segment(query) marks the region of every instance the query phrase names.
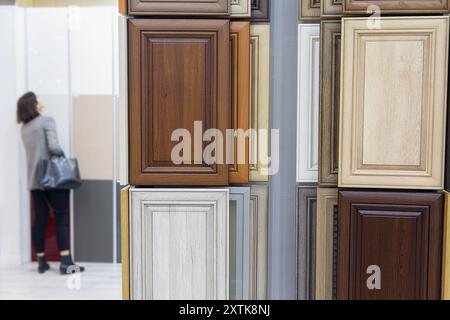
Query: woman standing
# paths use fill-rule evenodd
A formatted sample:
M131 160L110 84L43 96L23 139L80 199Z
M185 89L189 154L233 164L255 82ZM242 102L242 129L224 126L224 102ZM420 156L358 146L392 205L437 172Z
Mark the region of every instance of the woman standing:
M39 101L33 92L28 92L21 97L18 101L17 108L17 122L22 125L21 132L26 153L28 180L28 189L30 190L35 210L35 222L33 228L33 235L38 261L38 273L45 273L50 267L46 260L45 251L45 231L47 226L49 211L49 207L53 208L57 225L56 229L57 243L61 259L60 270L61 274L71 273L76 271L83 272L85 267L75 265L71 257L69 249L69 212L70 190L42 190L39 179L37 175L37 168L40 160L47 160L54 156L62 156L64 153L60 146L58 141L55 122L53 118L48 117L41 115L44 106Z

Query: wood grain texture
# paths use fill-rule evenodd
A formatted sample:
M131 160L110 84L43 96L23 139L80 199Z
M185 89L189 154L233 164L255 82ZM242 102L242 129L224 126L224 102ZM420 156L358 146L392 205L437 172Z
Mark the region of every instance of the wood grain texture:
M130 261L129 252L130 248L129 229L129 185L120 191L121 218L121 246L122 280L122 300L130 300Z
M131 239L131 288L132 298L138 300L228 300L229 293L229 189L131 189L130 197L131 207L130 217Z
M338 189L317 188L317 206L316 239L316 266L315 277L316 281L315 294L316 300L331 300L335 298L335 289L336 245L336 232L335 228L336 222L336 215L338 203Z
M442 220L443 216L443 195L438 193L359 192L349 191L340 191L339 196L339 202L338 237L339 241L338 254L338 299L348 300L375 299L405 299L409 300L426 299L439 299L441 291ZM367 272L368 266L379 266L381 273L381 289L370 290L366 283L370 275Z
M321 0L321 18L323 19L332 18L336 18L342 16L342 0Z
M268 198L268 187L265 185L251 185L250 208L250 248L249 253L250 257L249 276L250 300L266 300L268 297L268 228L269 219Z
M190 163L176 164L172 162L171 151L180 142L170 140L175 129L187 129L192 137L191 142L194 146L194 121L202 121L202 133L209 129L214 128L225 134L226 129L230 127L230 97L229 78L230 70L229 47L230 43L229 24L228 20L169 20L131 19L129 23L130 51L129 61L130 75L130 138L133 142L130 146L130 182L135 185L228 185L228 165L218 163L208 164L201 160L206 143L200 151L193 147ZM222 152L226 154L224 144Z
M407 14L430 13L447 13L449 9L449 0L342 0L343 8L343 12L346 14L367 14L367 10L370 5L377 5L383 14Z
M321 66L320 93L319 124L319 150L318 179L320 187L337 187L338 182L339 160L339 125L340 91L341 43L341 25L340 21L321 21L321 32L320 41L321 53L320 62Z
M230 23L231 51L231 128L235 130L242 130L246 133L249 128L250 102L250 22L237 22L235 21ZM233 147L234 163L229 166L229 182L232 184L247 184L249 181L249 139L245 138L245 146L239 148L239 141L236 136ZM243 155L245 162L239 161L239 150L246 153Z
M450 300L450 194L446 192L445 197L444 215L443 236L443 254L442 261L443 259L442 272L442 297L441 295L442 300Z
M128 0L128 14L137 16L142 15L174 15L217 16L229 16L230 12L230 0L180 0L176 1L156 0Z
M321 0L299 0L299 20L319 20L320 18L321 10L320 8L321 4Z
M270 4L271 0L251 0L251 21L254 22L270 22Z
M320 46L320 24L299 24L298 73L298 93L297 116L297 182L302 183L316 183L318 178L318 124L319 102L320 96L319 92Z
M404 17L402 18L381 18L381 29L369 29L366 18L343 18L341 83L339 187L391 188L404 189L443 189L447 85L448 49L448 17Z
M316 246L316 233L317 211L317 188L314 186L301 186L297 188L297 218L298 224L297 228L298 232L297 241L298 254L297 259L297 277L298 281L297 290L297 300L315 300L315 283L316 279L315 274Z
M256 130L257 135L256 139L251 139L250 146L250 181L255 182L264 182L268 181L268 176L264 171L267 167L267 162L269 158L269 125L270 103L270 24L251 24L250 39L250 73L251 77L250 114L250 128Z
M251 0L231 0L230 4L231 8L230 7L231 13L231 18L247 18L251 17Z

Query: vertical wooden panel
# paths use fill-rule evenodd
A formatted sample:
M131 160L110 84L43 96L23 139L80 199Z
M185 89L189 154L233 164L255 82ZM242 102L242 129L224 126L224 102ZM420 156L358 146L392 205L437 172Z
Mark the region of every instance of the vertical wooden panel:
M249 128L250 98L250 22L231 22L230 27L231 45L231 128L235 130L241 130L246 133ZM241 149L237 138L235 138L233 147L234 163L229 166L229 182L233 184L245 184L249 182L249 139L247 138L243 141L245 144ZM245 159L243 164L239 159ZM240 155L239 152L244 152L244 155Z
M254 22L269 22L270 20L270 1L272 0L251 0L251 11L252 9L251 17L251 21Z
M128 0L118 0L118 7L119 13L123 15L127 15L128 11Z
M299 19L302 20L319 20L320 18L320 6L321 0L299 0Z
M450 197L449 193L445 193L445 205L444 216L445 214L444 222L444 226L443 251L443 255L442 292L442 300L450 300Z
M261 181L268 181L268 176L264 171L267 167L267 163L269 155L269 124L270 90L270 24L251 24L250 44L251 88L250 121L250 128L255 130L258 139L252 139L250 146L250 181L254 182Z
M121 214L121 247L122 269L122 296L123 300L130 300L130 261L129 252L130 248L129 231L129 185L121 190L120 194Z
M321 18L335 18L337 17L342 16L342 0L321 0Z
M317 300L331 300L335 298L336 284L336 264L337 232L336 228L337 222L338 189L317 188L317 209L316 252L316 270L315 274L316 282L316 286L315 291Z
M299 24L298 75L298 91L297 124L297 182L306 183L316 183L318 178L318 124L319 102L320 97L319 93L320 45L320 25L316 24Z
M230 5L231 15L230 13L231 18L247 18L251 16L251 0L231 0Z
M321 68L320 91L319 126L319 186L324 187L337 187L338 182L339 154L339 125L340 91L340 75L341 53L341 25L340 21L322 21L321 26L321 56L320 60Z

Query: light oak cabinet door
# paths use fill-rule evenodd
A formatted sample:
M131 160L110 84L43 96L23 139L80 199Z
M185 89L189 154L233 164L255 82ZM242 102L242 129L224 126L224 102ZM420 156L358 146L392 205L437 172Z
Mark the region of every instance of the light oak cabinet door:
M131 291L132 299L142 300L220 300L229 298L229 192L226 188L221 190L203 189L130 189L130 199L131 283Z
M337 244L338 202L338 189L317 188L317 209L316 232L316 259L315 263L316 267L315 276L316 282L315 286L316 300L332 300L336 298L337 282Z
M315 300L315 283L316 279L315 275L316 247L316 233L317 211L317 188L314 186L301 186L297 188L297 214L298 228L297 246L298 250L297 265L297 277L298 281L297 292L297 300Z
M342 1L344 0L321 0L321 18L333 18L337 17L342 16Z
M271 0L251 0L251 21L254 22L269 22L270 20L270 4Z
M250 181L255 182L263 182L268 181L267 169L270 164L269 153L269 118L270 96L270 24L252 24L250 33L250 73L251 77L250 106L250 127L257 134L251 139L250 148Z
M251 16L251 0L230 0L231 9L231 18L247 18Z
M202 155L211 144L195 142L209 129L219 129L225 136L226 129L230 127L230 43L229 22L225 20L201 20L129 19L129 36L130 142L130 183L134 185L228 185L228 165L217 156L217 161L207 162ZM218 145L215 155L226 154L225 145L221 151ZM172 154L182 156L181 163L174 161ZM182 134L190 133L191 149L187 140ZM174 148L183 142L183 152Z
M244 133L248 131L250 122L249 118L250 114L250 22L237 22L235 21L230 23L230 32L231 40L230 44L231 50L231 128L235 130L242 130ZM249 139L240 140L236 136L231 149L228 154L233 155L233 164L229 165L229 182L233 184L247 184L249 181ZM241 147L238 142L246 144Z
M373 6L383 14L408 14L431 13L447 13L449 8L448 0L342 0L344 13L351 14L367 14L367 10L369 6Z
M175 1L159 0L128 0L128 14L131 15L195 15L218 16L229 16L230 12L230 0L179 0ZM239 4L239 0L232 0L238 4ZM123 8L122 4L121 8Z
M445 197L444 215L443 238L443 264L442 269L443 267L442 278L442 300L450 300L450 194L446 192Z
M299 24L298 73L298 96L297 119L297 182L303 183L308 182L317 182L318 176L318 131L319 95L320 43L320 24Z
M299 19L302 20L316 20L320 19L320 12L321 0L299 0Z
M339 194L338 237L339 241L338 252L338 282L337 299L375 300L402 299L408 300L429 299L440 299L441 295L442 220L443 214L443 195L439 193L363 192L342 191Z
M448 17L406 17L404 18L380 18L380 29L369 29L368 18L343 18L341 84L340 142L339 187L393 188L406 189L443 189L447 85L448 43Z
M339 119L340 97L341 38L341 25L340 21L322 21L321 26L321 55L320 60L321 68L320 92L319 127L319 186L324 187L337 187L338 182L339 160Z

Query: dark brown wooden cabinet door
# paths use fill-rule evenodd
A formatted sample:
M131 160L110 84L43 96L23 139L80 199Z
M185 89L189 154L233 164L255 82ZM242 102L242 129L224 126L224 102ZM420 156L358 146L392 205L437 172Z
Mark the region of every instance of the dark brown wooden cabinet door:
M381 12L381 14L392 13L405 14L410 13L414 14L421 13L446 13L449 9L449 0L343 0L343 11L347 14L367 14L367 9L371 6L377 6Z
M338 235L338 278L337 299L344 299L440 299L440 294L443 202L443 195L438 193L408 193L362 192L340 191L339 196ZM368 284L377 284L373 281L372 274L380 277L380 288L372 288ZM374 266L379 268L379 274L369 268Z
M210 142L196 143L208 129L219 129L224 134L230 123L230 37L228 20L167 20L131 19L129 23L129 46L130 134L130 183L136 185L228 185L228 165L219 163L207 164L204 160L203 153ZM173 163L172 149L183 140L172 141L172 135L175 129L184 129L191 134L191 153L191 161L180 164ZM194 135L195 123L199 134ZM223 155L225 160L225 144L223 144ZM184 160L188 159L183 152ZM218 149L215 156L219 156Z
M222 15L229 16L230 0L179 0L175 1L159 0L128 0L128 14L133 15L199 15L222 16Z
M270 0L251 0L251 20L254 22L269 22L270 20Z

